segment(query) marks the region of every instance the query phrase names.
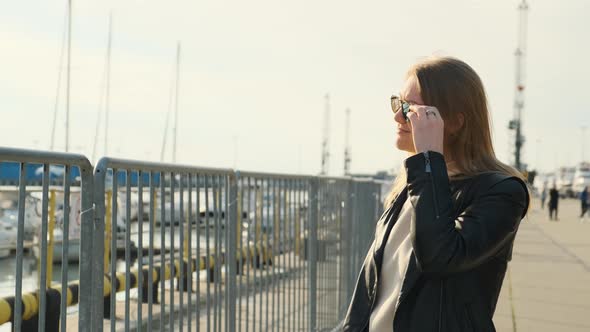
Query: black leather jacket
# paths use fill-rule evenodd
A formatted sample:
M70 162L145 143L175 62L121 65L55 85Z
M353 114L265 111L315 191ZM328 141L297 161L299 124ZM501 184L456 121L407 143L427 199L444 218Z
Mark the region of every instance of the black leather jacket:
M528 190L525 183L518 178L498 173L486 173L467 179L449 181L444 156L435 152L425 152L406 159L407 187L382 216L383 222L388 222L384 238L375 238L363 264L342 329L348 332L368 332L368 324L374 302L385 243L406 199L410 199L414 209L411 222L412 253L400 294L392 328L395 332L424 331L495 331L492 319L508 263L511 258L514 239L520 222L526 213L529 202Z

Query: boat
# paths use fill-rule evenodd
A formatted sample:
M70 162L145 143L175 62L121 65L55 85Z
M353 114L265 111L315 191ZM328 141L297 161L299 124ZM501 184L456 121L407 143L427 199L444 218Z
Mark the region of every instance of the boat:
M62 263L63 241L63 230L60 228L55 228L53 235L54 235L53 242L53 263ZM77 238L69 239L68 244L68 251L66 255L68 262L79 262L80 246L80 237ZM119 223L117 227L117 248L125 248L125 225ZM34 255L38 257L39 253L39 247L38 245L33 248ZM132 240L130 247L136 247Z
M69 262L79 262L81 228L80 212L81 210L81 195L79 191L71 191L70 196L69 234L68 243L68 251L66 255ZM53 231L53 263L62 262L64 222L63 206L58 206L55 215L55 225ZM117 243L118 248L125 248L125 240L126 224L119 214L116 221ZM35 244L32 249L35 256L40 258L40 218L39 221L39 226L35 228L33 239ZM49 235L47 235L48 244L50 239Z
M24 240L32 240L37 231L41 227L41 223L40 200L29 194L25 198L24 225ZM3 209L2 214L0 217L0 221L12 227L16 232L18 229L18 207L13 207L11 208ZM12 248L15 249L16 245Z
M198 225L202 228L207 227L214 227L218 225L225 228L225 211L216 211L212 209L207 209L202 207L197 215L193 212L193 217L191 221L193 225ZM172 218L170 209L166 207L165 211L164 226L170 226ZM178 206L175 206L174 213L174 218L173 225L179 225L180 221L180 210ZM161 209L159 208L155 210L156 220L155 224L160 227L161 223ZM242 223L248 224L250 219L248 211L242 211ZM187 213L186 208L184 215L186 221L188 211ZM193 204L193 210L196 210L196 205ZM147 222L149 219L145 217L144 222Z
M590 190L590 162L581 162L576 168L575 170L572 187L574 193L577 197L586 187Z
M17 230L11 224L1 221L0 222L0 258L4 258L10 256L11 252L16 246L17 234Z
M575 169L575 167L560 167L557 172L557 177L556 186L558 190L561 197L564 198L571 198L575 196L573 189L573 184Z
M53 230L53 263L62 262L63 242L63 231L60 227ZM80 244L80 238L75 238L73 239L69 239L68 244L68 251L66 255L68 262L79 262ZM36 257L39 257L39 244L32 249Z

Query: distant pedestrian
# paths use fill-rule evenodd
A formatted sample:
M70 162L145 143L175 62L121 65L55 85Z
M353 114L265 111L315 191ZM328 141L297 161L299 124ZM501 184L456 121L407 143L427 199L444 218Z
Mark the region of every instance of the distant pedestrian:
M559 220L558 217L558 209L559 193L555 186L554 186L550 189L549 194L549 219L552 220Z
M588 191L588 187L584 187L583 191L580 193L581 209L581 214L580 216L582 222L583 220L585 215L588 210L589 204L589 198Z
M541 209L544 209L544 206L547 194L547 191L545 187L543 187L543 189L541 193Z

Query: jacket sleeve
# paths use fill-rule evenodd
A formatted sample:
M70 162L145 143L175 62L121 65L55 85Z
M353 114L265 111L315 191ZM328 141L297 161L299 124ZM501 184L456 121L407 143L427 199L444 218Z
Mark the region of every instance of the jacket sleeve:
M513 240L520 221L524 216L528 202L528 192L523 182L515 177L507 177L498 182L480 189L478 195L468 207L455 219L450 187L444 158L440 153L429 151L424 153L417 154L405 160L407 175L408 196L413 206L411 233L414 252L420 269L424 272L440 275L462 272L478 266L497 253L507 243Z

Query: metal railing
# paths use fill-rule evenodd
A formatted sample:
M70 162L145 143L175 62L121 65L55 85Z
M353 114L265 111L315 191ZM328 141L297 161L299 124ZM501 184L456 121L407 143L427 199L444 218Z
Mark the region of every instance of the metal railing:
M258 173L108 158L101 159L91 173L92 168L85 157L1 148L0 160L67 165L80 167L82 232L80 255L78 325L80 331L128 331L132 330L165 331L321 331L333 329L343 317L354 286L354 281L373 235L374 225L381 211L381 184L367 180ZM19 321L30 316L25 302L26 317L14 310L15 331L22 331ZM61 301L61 329L65 331L65 306L75 301ZM47 184L43 182L44 188L42 200L45 221L47 217ZM71 279L62 273L60 280L63 291ZM41 243L40 256L47 256L47 246ZM40 309L38 331L46 331L41 319ZM43 240L51 232L42 227ZM69 191L69 181L64 181L64 193ZM2 322L2 299L0 299L0 326ZM40 272L48 264L41 259ZM40 285L44 285L46 276L42 276ZM16 259L23 256L21 247Z
M310 296L313 280L310 276L315 273L312 268L313 256L309 253L315 251L310 246L311 225L316 218L310 208L310 203L314 198L313 189L316 182L314 178L306 177L247 172L237 174L238 181L239 215L248 210L253 217L246 231L238 230L238 251L252 252L252 246L268 248L271 258L261 265L248 259L246 265L240 263L236 294L238 299L236 313L237 331L265 331L308 330L314 323L309 310L312 300Z
M187 166L103 158L98 163L95 170L96 224L96 252L110 253L110 263L96 265L95 276L106 274L109 292L105 292L103 280L96 280L94 294L94 311L96 316L108 318L107 328L111 331L118 331L116 318L117 290L124 290L124 323L122 327L126 332L135 327L150 330L182 330L186 322L189 331L193 323L193 313L199 317L203 297L206 304L207 329L212 326L217 332L229 314L229 291L235 271L235 264L226 264L227 270L222 276L222 263L235 261L235 250L228 249L231 227L221 227L233 224L234 212L228 210L230 202L230 187L235 189L235 179L231 170L199 168ZM110 227L110 232L104 232L105 225L118 220L122 213L125 224L124 254L124 287L113 287L117 269L117 236L116 227ZM207 279L215 282L206 282L206 294L201 294L200 272L205 271ZM134 315L131 314L131 288L137 284L137 299L134 304ZM110 196L112 209L110 216L105 212L109 202L99 198ZM102 319L93 325L94 330L103 331ZM137 281L132 283L132 268L142 273L137 273ZM136 255L132 258L132 232L136 248ZM136 227L131 224L132 215L137 216ZM124 209L120 215L117 207L120 202ZM124 192L124 200L117 199ZM142 308L147 303L146 313ZM205 233L205 238L201 239L201 233Z
M56 330L61 320L61 331L67 331L66 307L79 301L79 315L78 326L80 331L89 325L91 296L90 292L91 264L94 258L92 248L93 221L92 216L92 167L87 158L81 155L6 148L0 148L0 162L17 162L20 168L18 190L18 204L15 282L14 296L3 298L3 310L10 313L3 316L13 322L14 331L37 329L44 332L46 328ZM40 249L39 259L40 263L37 290L23 294L23 267L25 232L25 223L30 221L25 218L27 187L27 169L29 164L37 164L42 174L42 189L40 231L38 235ZM62 267L58 285L51 285L52 276L48 274L48 265L52 266L53 256L48 255L48 241L52 240L52 234L48 233L49 207L49 184L63 191L62 216ZM79 252L72 254L79 257L79 284L67 285L71 273L68 269L68 256L70 252L70 231L73 223L80 223ZM80 190L79 205L72 207L70 200L70 189L74 180L71 176L73 167L78 167L80 176L79 183ZM70 208L81 209L74 212L76 220L70 220ZM64 173L58 176L49 172L58 168Z
M314 292L317 305L312 308L312 312L317 312L317 324L313 325L320 331L330 331L342 320L351 298L358 272L371 241L375 224L382 210L380 191L381 186L372 181L344 179L330 179L320 178L318 192L319 198L315 207L318 211L317 226L314 225L316 237L312 238L312 242L317 246L317 258L314 265L317 270L317 288Z

